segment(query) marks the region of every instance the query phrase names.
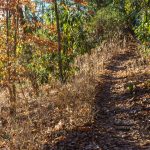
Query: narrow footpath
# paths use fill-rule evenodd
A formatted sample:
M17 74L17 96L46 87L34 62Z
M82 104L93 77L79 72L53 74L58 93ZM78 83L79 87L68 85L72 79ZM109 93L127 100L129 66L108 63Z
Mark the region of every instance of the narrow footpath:
M62 150L150 150L150 88L146 87L146 83L150 78L150 68L143 60L133 48L129 48L126 50L124 50L112 57L112 59L106 64L105 71L100 77L100 84L96 88L97 93L95 100L96 113L95 115L93 124L85 125L84 127L71 131L67 131L67 139L58 141L51 149L49 146L49 149Z
M96 99L97 104L99 111L96 117L95 121L97 132L95 132L96 142L101 148L103 150L150 150L150 89L142 85L150 78L148 71L148 68L144 67L144 62L141 61L140 58L134 49L132 50L126 50L115 56L109 62L106 67L106 73L103 75L101 77L104 82L102 88L102 92L98 93ZM138 65L140 65L138 69Z

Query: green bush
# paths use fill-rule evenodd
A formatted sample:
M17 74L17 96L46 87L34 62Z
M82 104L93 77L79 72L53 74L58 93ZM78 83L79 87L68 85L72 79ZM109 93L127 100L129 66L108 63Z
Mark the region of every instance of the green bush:
M95 28L94 32L96 40L100 40L98 41L105 39L109 37L113 37L112 36L120 31L121 31L122 27L124 27L125 23L125 17L120 11L119 13L119 9L117 9L111 5L106 6L108 7L104 7L99 10L96 15L93 19L91 23L91 29Z

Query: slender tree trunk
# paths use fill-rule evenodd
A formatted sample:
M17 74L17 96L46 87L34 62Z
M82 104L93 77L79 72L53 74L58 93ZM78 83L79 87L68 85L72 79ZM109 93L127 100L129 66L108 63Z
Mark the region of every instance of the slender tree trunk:
M19 32L18 34L19 30L19 20L18 11L19 5L18 7L19 1L20 0L18 0L16 8L16 13L14 15L14 31L15 29L14 38L14 45L13 54L15 59L16 57L16 52L17 48L18 38ZM15 83L17 74L16 75L16 70L15 66L14 66L12 74L13 76L12 87L12 91L14 103L16 103L16 87Z
M10 115L14 116L15 114L16 116L16 88L14 82L12 80L11 69L10 54L10 50L9 35L10 35L9 32L10 25L9 22L9 16L10 14L8 6L9 2L8 0L7 0L7 4L6 15L6 41L7 51L8 65L7 70L8 76L8 80L7 78L8 82L8 88L10 99L9 97L10 103Z
M58 42L58 53L59 61L58 59L59 71L60 80L63 84L64 81L63 74L62 62L61 49L61 35L60 31L59 16L58 9L57 0L54 0L55 10L55 14L56 18L57 28Z

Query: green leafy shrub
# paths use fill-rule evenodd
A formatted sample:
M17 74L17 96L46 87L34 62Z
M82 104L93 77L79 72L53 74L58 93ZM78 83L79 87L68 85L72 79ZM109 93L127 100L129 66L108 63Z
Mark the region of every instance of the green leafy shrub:
M96 36L95 37L96 40L101 40L106 38L111 37L119 31L121 30L125 23L125 17L120 11L119 13L119 9L117 9L111 5L106 6L108 7L104 7L99 10L96 15L93 19L91 25L91 29L93 29L94 27L95 31L94 32Z
M149 55L150 53L150 12L148 11L142 10L144 11L141 11L138 15L139 21L139 25L134 27L135 32L139 40L141 41L142 45L142 52L143 50L144 54Z

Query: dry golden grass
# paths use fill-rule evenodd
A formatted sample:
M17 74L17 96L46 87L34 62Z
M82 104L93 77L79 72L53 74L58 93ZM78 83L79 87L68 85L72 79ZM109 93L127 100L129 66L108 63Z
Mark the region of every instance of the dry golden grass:
M80 56L76 59L75 66L79 67L79 70L72 79L71 81L63 85L56 81L51 81L50 85L41 86L39 91L40 95L39 97L33 96L31 97L29 93L33 92L31 88L25 89L18 91L17 114L15 118L11 118L9 115L9 106L7 105L1 107L0 132L0 148L8 150L14 149L15 150L34 150L41 149L41 146L47 141L51 142L55 142L59 136L59 134L64 135L66 134L66 130L72 129L78 126L82 126L87 123L92 123L95 110L94 106L95 92L95 88L99 80L99 76L105 71L105 67L106 63L110 58L125 49L126 44L125 40L119 43L117 41L111 40L108 42L103 42L100 47L92 50L91 54L87 54ZM7 101L4 96L3 102Z

